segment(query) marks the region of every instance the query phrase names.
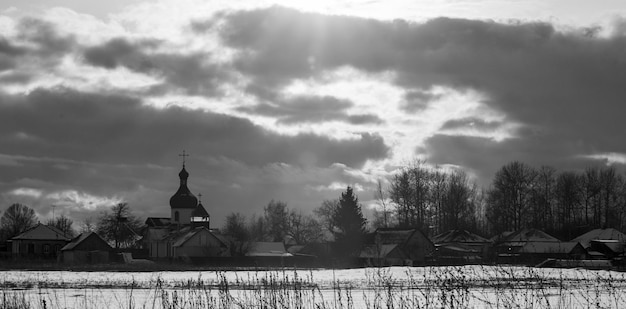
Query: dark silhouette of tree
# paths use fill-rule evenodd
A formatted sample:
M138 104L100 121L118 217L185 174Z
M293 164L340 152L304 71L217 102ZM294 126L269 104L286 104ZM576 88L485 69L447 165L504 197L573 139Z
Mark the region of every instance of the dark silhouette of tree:
M58 229L63 232L66 236L71 237L75 236L75 232L73 226L73 221L66 216L62 215L55 218L53 218L49 219L46 224L50 226L52 226Z
M322 205L313 211L316 216L318 217L318 221L326 231L330 233L334 233L335 229L333 218L336 211L339 206L339 202L338 198L333 200L323 200Z
M106 240L114 244L114 248L127 248L135 246L137 241L140 237L138 233L142 225L140 220L131 213L130 208L127 203L119 203L111 208L111 212L103 212L99 218L96 229L97 233Z
M280 242L284 241L284 238L286 234L288 214L287 205L285 202L272 200L264 209L264 216L266 231L267 238L269 241Z
M530 227L531 223L530 212L531 199L534 192L535 181L538 175L535 169L521 162L515 161L504 166L496 173L487 201L487 215L492 225L493 231L497 233L505 231L515 231L526 227Z
M286 235L290 237L298 244L314 243L323 239L323 227L313 216L304 214L300 211L292 210L288 213Z
M37 224L37 219L34 210L23 204L15 203L8 207L0 219L0 227L2 230L2 234L5 240L10 239L20 234L33 227Z
M231 256L242 256L246 254L249 246L250 234L246 226L246 222L245 216L240 213L232 213L227 215L223 229L224 234L228 236L229 242L229 247Z
M353 188L348 186L345 192L341 193L341 198L333 216L332 221L335 228L334 233L337 250L341 257L347 257L355 255L361 249L364 239L365 229L367 222L362 213L361 206L353 192Z

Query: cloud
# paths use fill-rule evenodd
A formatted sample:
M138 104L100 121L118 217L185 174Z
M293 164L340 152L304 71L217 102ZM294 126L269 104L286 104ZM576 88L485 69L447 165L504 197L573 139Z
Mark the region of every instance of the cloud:
M626 74L626 58L623 53L626 43L622 36L602 37L593 36L581 29L558 30L550 23L536 22L499 23L488 21L446 18L438 18L422 23L376 21L342 16L325 16L320 14L302 13L289 9L276 7L267 9L239 12L229 15L222 36L225 43L240 50L235 62L238 70L253 77L257 83L264 85L280 85L347 65L366 72L395 72L395 83L407 90L406 102L399 107L418 116L425 105L437 104L437 95L413 90L446 87L460 91L471 90L484 95L483 103L492 110L502 114L507 123L519 123L519 128L533 133L516 132L506 144L510 149L492 146L488 141L485 150L478 151L488 163L467 166L493 171L495 162L512 160L518 157L534 162L564 166L560 162L563 157L594 153L626 153L626 146L617 132L626 131L626 125L622 118L626 111L623 101L626 91L621 82ZM453 164L470 164L467 159L439 151L445 139L455 139L455 143L446 142L445 147L449 153L467 153L462 147L474 148L466 142L473 139L434 135L422 149L440 147L429 151L434 161ZM457 130L472 124L479 131L499 130L501 121L473 117L477 119L447 119L438 130ZM567 151L557 151L552 145L563 145Z
M131 42L123 38L115 38L101 45L86 48L84 52L84 59L89 64L109 69L114 69L118 67L124 67L132 71L165 78L165 82L153 88L154 94L163 94L173 90L182 90L191 95L204 95L211 96L219 94L220 85L228 79L228 75L221 66L211 61L210 53L200 53L182 54L158 52L159 42L154 40L147 40Z
M240 107L239 110L253 114L277 118L279 123L288 125L302 123L321 123L335 121L341 121L354 124L358 124L379 123L383 122L378 116L365 114L359 115L349 115L347 111L355 105L352 102L328 96L317 97L315 96L298 96L285 99L280 99L265 103L260 103L254 106L250 106Z

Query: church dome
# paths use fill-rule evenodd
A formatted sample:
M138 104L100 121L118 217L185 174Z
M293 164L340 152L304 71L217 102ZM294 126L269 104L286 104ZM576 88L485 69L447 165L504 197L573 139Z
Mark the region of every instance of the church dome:
M171 208L184 209L196 209L198 204L198 200L190 191L187 186L187 181L189 174L183 165L183 167L179 174L180 181L180 185L177 191L170 199L170 204Z

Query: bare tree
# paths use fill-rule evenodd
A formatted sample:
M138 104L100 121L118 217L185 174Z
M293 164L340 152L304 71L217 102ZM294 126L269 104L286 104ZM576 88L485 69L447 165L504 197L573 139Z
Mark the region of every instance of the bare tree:
M99 218L97 226L97 231L104 239L113 243L115 248L125 248L134 246L140 237L138 232L141 227L141 222L131 213L130 208L127 203L119 203L111 208L111 212L103 212Z
M293 239L296 243L301 244L314 243L323 239L323 226L312 216L303 214L302 211L291 210L288 215L287 227L286 234Z
M0 219L0 225L5 238L6 239L10 239L37 225L37 219L34 210L23 204L15 203L8 207Z
M55 218L52 218L47 221L47 225L52 226L58 229L63 232L66 236L70 237L74 237L75 233L73 226L73 221L66 216L62 215Z

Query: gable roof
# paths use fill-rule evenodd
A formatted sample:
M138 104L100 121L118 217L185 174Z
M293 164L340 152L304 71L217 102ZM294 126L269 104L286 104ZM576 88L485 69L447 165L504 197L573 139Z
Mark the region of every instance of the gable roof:
M37 225L26 231L12 238L12 240L61 240L68 241L71 239L65 233L58 229L52 226L46 225L39 222Z
M605 229L595 229L577 237L571 240L579 242L586 248L590 247L591 240L617 240L623 243L626 243L626 234L623 233L615 229L611 228L607 228Z
M172 242L172 247L178 247L182 246L194 236L200 233L206 233L216 239L222 246L226 246L225 242L219 237L218 237L205 227L185 227L179 231L173 232L164 238L169 238Z
M421 235L423 239L431 243L433 242L422 232L418 229L414 228L379 228L369 237L373 237L370 241L378 242L380 244L405 244L413 237L417 235Z
M558 239L540 230L536 229L523 229L509 235L502 240L504 242L559 242Z
M436 244L445 243L489 243L490 241L476 234L470 232L466 230L451 230L432 237L432 242Z
M145 222L146 225L150 227L163 227L167 226L171 224L171 218L159 217L148 217Z
M95 238L96 240L94 241L100 241L104 244L110 249L112 249L112 247L103 239L96 233L92 231L93 232L83 233L73 239L62 248L61 251L73 250L74 249L82 243L86 241L91 238Z

